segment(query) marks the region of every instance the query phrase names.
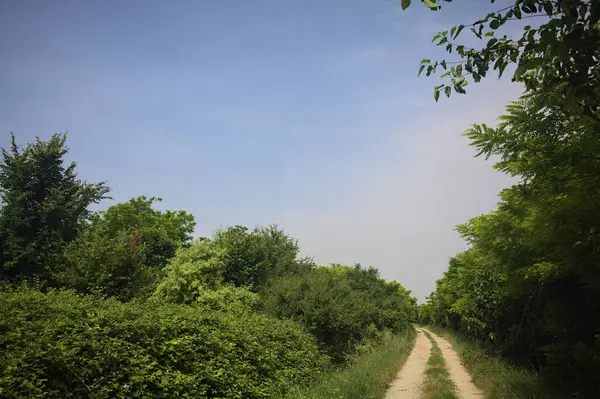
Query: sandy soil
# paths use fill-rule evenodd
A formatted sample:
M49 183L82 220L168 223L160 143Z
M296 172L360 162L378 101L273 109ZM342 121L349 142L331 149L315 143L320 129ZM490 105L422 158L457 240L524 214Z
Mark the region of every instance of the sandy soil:
M417 329L417 334L415 346L409 356L405 364L399 372L390 387L386 395L386 399L419 399L421 395L421 387L424 381L426 365L429 358L432 345L421 329Z
M432 345L421 329L417 327L417 334L416 343L405 364L399 372L390 387L386 395L386 399L417 399L421 398L427 362L429 358ZM473 384L471 377L462 364L458 356L451 346L449 342L430 331L426 330L433 337L440 349L444 358L450 377L456 386L457 390L457 396L462 399L473 399L485 397L482 391Z
M473 384L471 376L463 366L456 352L452 348L450 343L446 340L427 330L435 340L441 351L451 378L457 388L457 396L462 399L468 399L483 398L485 397L483 392Z

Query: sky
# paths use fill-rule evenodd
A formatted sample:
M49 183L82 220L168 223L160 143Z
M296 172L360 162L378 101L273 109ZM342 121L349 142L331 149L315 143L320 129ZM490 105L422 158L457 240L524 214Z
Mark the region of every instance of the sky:
M506 104L518 96L522 87L493 77L469 87L468 94L434 102L432 92L439 78L416 78L419 60L444 55L430 40L437 31L476 19L491 8L482 0L463 0L445 4L442 12L430 12L417 1L409 10L401 11L399 1L377 0L238 0L204 1L200 0L56 1L21 0L0 3L0 146L6 146L12 131L21 145L57 132L68 132L69 159L77 162L79 177L90 182L107 181L113 200L101 203L98 210L139 195L163 197L160 209L183 209L196 216L196 236L209 236L216 228L239 224L248 226L277 224L298 239L303 255L312 256L318 264L343 263L378 267L383 278L399 281L422 301L442 275L450 256L466 248L453 226L494 208L499 190L512 184L509 178L491 169L491 163L476 157L461 133L473 123L494 123Z

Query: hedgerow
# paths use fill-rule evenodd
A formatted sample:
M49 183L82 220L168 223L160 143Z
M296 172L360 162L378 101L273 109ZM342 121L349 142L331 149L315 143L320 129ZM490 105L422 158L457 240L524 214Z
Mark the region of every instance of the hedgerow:
M0 397L10 398L25 397L138 398L142 397L185 398L266 398L292 384L300 384L317 375L327 362L326 357L319 353L314 339L294 323L257 313L223 312L201 307L139 302L122 303L117 300L78 295L70 291L54 291L46 293L22 287L3 291L0 296Z

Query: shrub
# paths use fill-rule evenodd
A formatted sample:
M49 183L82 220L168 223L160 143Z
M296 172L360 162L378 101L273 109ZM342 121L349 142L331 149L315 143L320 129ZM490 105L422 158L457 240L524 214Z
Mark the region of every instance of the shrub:
M338 272L332 268L320 268L297 275L285 276L269 281L261 291L262 306L265 311L278 317L289 318L300 323L319 340L321 347L331 355L335 361L342 362L354 351L357 345L375 337L377 331L388 329L394 332L400 332L409 326L409 316L405 308L412 306L405 301L398 289L398 285L391 285L376 277L382 284L376 283L373 279L359 287L355 274L344 272ZM363 270L359 267L350 269L359 273Z
M82 294L95 294L114 297L122 301L126 301L136 298L147 297L152 294L156 281L158 272L146 267L144 254L142 247L130 248L131 236L125 232L118 232L111 235L101 234L90 228L68 245L65 254L65 263L57 267L53 277L58 287L77 291Z
M333 368L324 373L317 379L306 386L300 386L294 387L288 391L287 399L328 399L332 398L355 399L365 399L384 398L389 386L414 346L415 338L415 330L411 328L398 335L386 335L376 346L354 358L349 364L342 367Z
M260 299L259 295L246 288L230 286L226 286L217 290L211 291L205 291L198 297L197 302L202 308L211 309L216 311L245 312L252 312L258 310Z
M95 212L80 233L66 248L65 263L57 267L53 277L55 281L55 287L72 289L83 294L100 294L104 296L113 296L123 301L139 298L148 298L155 290L159 272L163 269L179 248L188 246L194 226L193 216L183 211L160 211L153 209L153 203L161 200L158 198L141 196L109 207L105 212Z
M234 398L265 398L294 383L303 383L324 367L326 360L318 351L313 338L293 323L279 320L267 315L224 312L217 312L197 306L186 306L134 301L128 303L88 296L81 297L70 291L42 293L27 287L5 292L0 296L0 397L12 398L25 397L137 398L141 397Z
M164 270L164 279L159 283L153 296L157 299L174 303L193 303L204 291L218 288L223 282L224 264L222 260L222 250L215 246L213 242L205 239L198 239L187 248L180 248Z

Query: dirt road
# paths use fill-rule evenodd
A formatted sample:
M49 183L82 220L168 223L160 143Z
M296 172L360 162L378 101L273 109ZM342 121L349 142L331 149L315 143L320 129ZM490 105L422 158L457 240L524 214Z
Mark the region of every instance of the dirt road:
M462 364L457 354L453 349L448 341L427 330L435 340L441 351L451 378L457 389L457 396L462 399L469 399L484 398L483 392L473 384L472 379L468 372Z
M422 386L425 379L425 375L426 365L429 358L432 345L421 328L417 328L417 336L415 346L404 366L399 372L396 378L389 389L385 399L417 399L422 397ZM456 353L452 348L449 342L430 331L426 330L433 337L440 349L444 358L450 376L456 387L457 398L468 399L484 398L483 392L473 384L472 380L469 374L461 363Z
M417 334L415 346L409 356L405 364L399 372L390 387L386 395L386 399L418 399L421 395L421 387L424 381L426 365L429 358L432 345L421 329L417 329Z

